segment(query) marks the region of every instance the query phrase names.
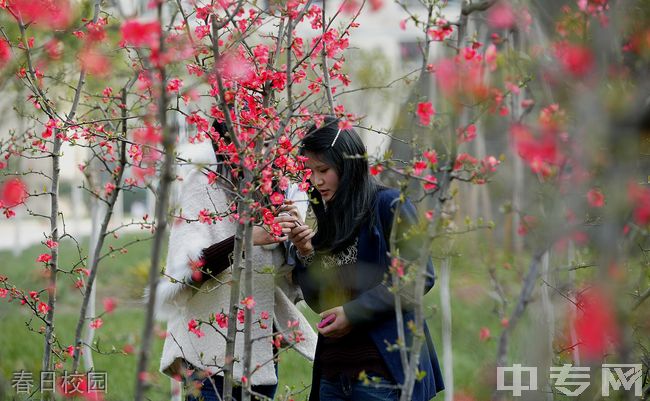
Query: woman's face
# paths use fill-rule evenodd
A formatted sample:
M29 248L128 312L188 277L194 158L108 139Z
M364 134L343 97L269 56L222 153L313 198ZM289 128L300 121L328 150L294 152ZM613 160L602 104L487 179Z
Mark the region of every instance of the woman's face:
M312 183L320 193L324 201L328 202L332 199L338 188L339 178L336 169L332 166L318 159L314 153L308 151L304 153L308 159L305 164L312 172L311 178L310 179Z

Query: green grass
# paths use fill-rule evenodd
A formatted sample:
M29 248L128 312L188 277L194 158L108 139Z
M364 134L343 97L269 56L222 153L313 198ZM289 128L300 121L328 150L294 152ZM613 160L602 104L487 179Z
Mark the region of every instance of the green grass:
M482 399L489 396L498 335L500 330L500 324L492 301L486 291L488 278L485 268L486 262L501 265L505 261L470 242L471 246L452 260L453 352L456 390ZM118 306L113 314L105 316L104 326L95 333L99 346L107 355L94 354L95 370L108 372L108 392L105 398L109 401L131 400L133 396L136 355L122 353L123 347L131 345L138 352L144 320L141 292L145 286L150 255L150 242L144 241L129 246L127 254L116 253L102 261L98 278L98 311L102 311L101 300L109 295L117 300ZM29 312L16 302L8 303L5 299L0 302L0 400L11 399L15 394L10 386L12 374L22 369L33 372L36 378L40 369L44 337L38 333L40 323L34 321L28 326ZM34 259L47 249L43 245L31 247L15 258L8 252L0 252L0 275L7 276L12 284L27 290L40 290L46 287L42 268ZM61 343L66 346L72 343L76 316L81 297L79 291L74 288L75 275L63 274L59 277L58 290L59 309L56 315L57 334ZM280 362L278 395L304 390L311 382L311 364L292 350L282 354ZM158 324L155 329L157 335L151 354L150 369L152 386L147 396L152 400L169 400L169 379L157 371L162 348L164 325ZM439 290L437 286L425 298L430 329L440 359L442 359ZM61 268L69 270L78 258L76 246L64 241L61 245ZM508 270L501 268L499 274L509 282L517 282L522 275L521 268ZM112 239L108 245L118 249L136 238L130 235L117 239ZM486 341L479 340L480 327L489 327L493 337ZM308 390L294 396L295 400L306 399ZM513 343L513 356L525 344ZM312 311L305 312L313 323L318 318ZM70 368L70 363L66 362L62 368ZM518 291L518 287L514 286L509 291Z

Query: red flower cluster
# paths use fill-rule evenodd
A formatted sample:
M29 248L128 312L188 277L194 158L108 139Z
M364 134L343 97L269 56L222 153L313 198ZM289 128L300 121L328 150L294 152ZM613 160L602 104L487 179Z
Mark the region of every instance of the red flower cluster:
M137 20L129 20L124 23L121 29L122 37L125 43L131 45L141 47L148 47L152 49L159 49L160 25L158 21L146 22L141 22Z
M69 26L73 14L68 0L9 0L6 6L19 18L25 23L32 22L53 29L64 29Z

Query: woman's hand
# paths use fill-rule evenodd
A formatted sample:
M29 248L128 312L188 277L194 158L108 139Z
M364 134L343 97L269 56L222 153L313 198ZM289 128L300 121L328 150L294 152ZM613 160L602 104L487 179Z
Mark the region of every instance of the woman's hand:
M253 226L253 244L257 246L264 245L272 244L284 241L288 239L286 234L291 230L285 230L283 227L283 236L279 237L275 237L268 232L261 226Z
M301 216L297 207L292 200L285 200L283 205L277 208L276 212L277 212L278 216L280 215L287 214L291 216L295 217L300 224L296 224L298 225L305 224L301 220Z
M342 306L338 306L336 307L320 313L321 318L324 318L333 313L336 316L334 320L331 324L325 326L317 329L322 335L326 337L337 338L341 337L347 334L351 331L352 327L348 319Z
M280 224L284 233L288 234L288 239L294 244L302 256L307 256L313 252L313 247L310 240L314 237L315 233L311 228L301 221L295 205L291 205L285 204L279 208L280 212L273 222Z

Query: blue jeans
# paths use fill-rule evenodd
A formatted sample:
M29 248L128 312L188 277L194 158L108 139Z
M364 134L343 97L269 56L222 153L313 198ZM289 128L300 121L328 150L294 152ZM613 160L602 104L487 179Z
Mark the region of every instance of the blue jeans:
M223 376L216 375L211 378L214 380L214 386L211 382L209 377L203 380L199 395L195 396L190 393L186 396L186 401L219 401L223 399ZM274 397L277 388L277 384L275 385L264 385L252 386L252 391L263 395L271 399ZM233 401L241 400L242 391L241 387L233 387ZM254 400L259 399L252 395L251 399ZM215 386L218 392L218 396L215 392Z
M399 400L400 392L396 385L393 381L382 378L372 380L370 384L366 385L362 381L354 380L342 375L333 380L321 379L320 384L320 401L394 401Z

